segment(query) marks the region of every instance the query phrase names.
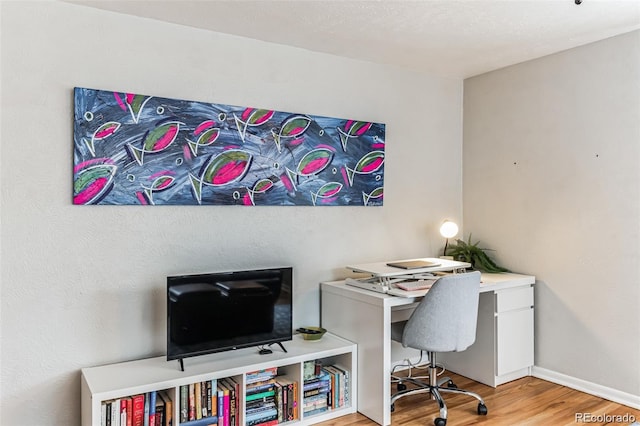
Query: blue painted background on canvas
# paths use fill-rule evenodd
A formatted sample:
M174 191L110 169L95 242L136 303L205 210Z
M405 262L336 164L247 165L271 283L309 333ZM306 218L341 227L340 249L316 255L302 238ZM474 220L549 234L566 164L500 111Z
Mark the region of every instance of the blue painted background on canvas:
M149 205L339 205L382 206L385 138L385 124L269 110L81 88L74 88L74 204Z

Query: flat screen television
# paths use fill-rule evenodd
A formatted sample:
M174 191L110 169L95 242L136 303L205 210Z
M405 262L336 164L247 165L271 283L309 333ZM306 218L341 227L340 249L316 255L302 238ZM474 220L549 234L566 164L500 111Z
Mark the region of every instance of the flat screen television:
M276 268L174 276L167 276L167 360L180 360L180 366L184 368L182 361L185 358L241 348L266 345L292 340L292 288L293 272L292 267Z

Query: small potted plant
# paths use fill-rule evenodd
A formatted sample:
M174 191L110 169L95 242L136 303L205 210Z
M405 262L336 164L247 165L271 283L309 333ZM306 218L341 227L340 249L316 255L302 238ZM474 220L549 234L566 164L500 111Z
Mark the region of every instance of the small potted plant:
M510 272L509 270L496 264L487 254L486 251L493 251L493 250L479 247L480 240L474 243L471 242L471 234L470 234L467 242L460 239L456 239L456 244L448 246L445 254L453 257L454 260L470 263L474 269L489 273Z

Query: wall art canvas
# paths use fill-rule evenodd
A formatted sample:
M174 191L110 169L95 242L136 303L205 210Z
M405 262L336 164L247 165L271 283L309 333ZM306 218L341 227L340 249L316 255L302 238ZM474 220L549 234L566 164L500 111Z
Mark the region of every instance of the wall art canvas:
M257 206L265 205L344 206L382 206L383 200L385 145L385 124L255 108L82 88L74 88L74 139L73 204L132 205L234 205Z

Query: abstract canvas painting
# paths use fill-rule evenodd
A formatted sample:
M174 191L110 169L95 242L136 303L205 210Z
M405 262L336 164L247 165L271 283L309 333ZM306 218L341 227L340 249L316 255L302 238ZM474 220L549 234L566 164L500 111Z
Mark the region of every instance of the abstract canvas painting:
M74 145L73 204L140 205L348 206L381 206L383 202L385 146L385 124L361 120L335 118L267 109L174 99L136 94L81 88L74 88Z

